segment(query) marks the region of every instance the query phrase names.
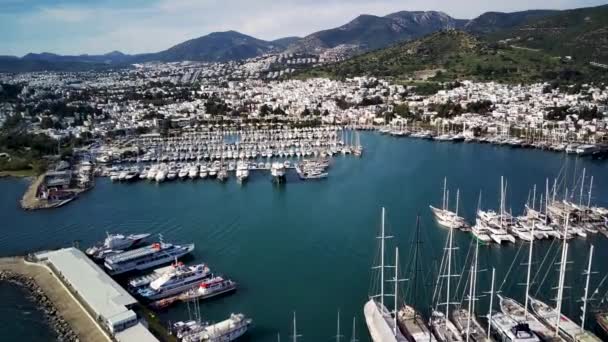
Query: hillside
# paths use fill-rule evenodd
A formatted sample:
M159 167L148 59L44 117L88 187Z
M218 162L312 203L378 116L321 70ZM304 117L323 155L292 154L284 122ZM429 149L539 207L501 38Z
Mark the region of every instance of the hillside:
M367 53L339 63L309 70L295 76L302 78L322 76L337 78L360 76L373 76L392 79L396 81L409 81L419 79L429 79L439 81L462 79L491 80L507 82L529 82L545 80L569 81L592 80L597 77L604 77L589 69L591 67L575 64L565 64L559 60L541 52L505 47L505 48L489 45L470 34L456 30L445 30L408 43L400 43L388 48Z
M560 12L555 10L530 10L526 11L506 13L502 12L487 12L469 21L463 26L463 30L475 34L482 35L513 28L528 22L542 18Z
M465 22L452 18L444 13L435 11L415 12L402 11L382 17L371 15L361 15L345 25L335 28L316 32L307 36L288 47L287 52L316 53L341 45L357 45L361 51L371 50L385 47L397 42L414 39L442 29L462 26Z
M228 31L224 32L216 32L197 38L186 41L161 52L149 54L134 56L134 61L163 61L167 62L188 60L193 61L223 62L223 61L244 59L254 57L278 49L278 46L270 42L254 38L250 36L234 31Z
M488 38L495 41L508 40L508 44L535 49L540 49L556 56L571 56L583 63L593 62L608 63L608 5L596 7L566 10L536 20L530 21L510 30L495 33Z

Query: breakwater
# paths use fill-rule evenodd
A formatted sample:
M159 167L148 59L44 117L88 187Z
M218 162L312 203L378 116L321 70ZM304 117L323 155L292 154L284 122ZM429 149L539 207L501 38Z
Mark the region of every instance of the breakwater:
M57 340L66 342L75 341L79 341L78 337L71 327L58 312L50 299L46 295L40 286L36 283L34 279L11 271L0 271L0 282L9 282L24 288L28 292L30 299L34 301L39 307L52 330L54 331L57 336Z

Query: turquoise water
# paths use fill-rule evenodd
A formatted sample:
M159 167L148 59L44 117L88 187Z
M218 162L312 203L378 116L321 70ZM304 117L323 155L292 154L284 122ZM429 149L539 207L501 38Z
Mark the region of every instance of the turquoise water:
M273 185L266 174L254 174L245 186L240 186L232 179L224 185L214 181L176 182L157 185L152 183L114 184L99 178L96 188L65 207L51 211L25 212L19 209L17 202L27 185L25 180L0 180L0 220L3 232L0 236L0 255L9 255L40 249L70 245L76 240L85 247L103 238L105 231L162 233L167 241L197 243L192 262L207 262L214 271L235 279L241 286L236 294L200 305L202 317L216 322L233 312L242 312L252 317L255 325L248 339L254 341L275 341L278 332L284 340L290 335L293 311L297 311L300 341L327 341L335 335L336 313L340 308L346 338L350 337L352 317L356 316L358 335L363 342L368 340L361 308L370 290L371 269L377 249L376 239L382 206L387 207L387 227L395 237L388 244L400 246L401 262L405 266L411 259L411 246L417 213L421 215L423 241L421 265L422 270L415 299L418 307L428 308L435 265L439 262L447 231L434 225L427 205L440 203L443 177L447 175L452 194L460 187L460 209L472 221L481 189L483 208L498 207L500 175L508 180L508 207L516 214L520 212L533 184L544 188L545 177L554 177L564 168L568 185L574 182L574 173L586 167L588 175L594 175L594 202L608 207L608 164L535 150L519 150L488 145L439 143L421 140L392 138L371 133L361 135L366 150L363 159L339 156L334 160L328 180L303 183L291 174L286 185L279 187ZM594 270L601 272L591 282L597 285L608 269L601 261L608 257L608 241L602 236L593 236L583 240L574 240L570 248L570 256L574 263L569 266L567 282L574 287L567 291L564 309L574 318L579 316L577 299L581 296L582 273L590 242L596 246ZM519 250L519 244L506 247L485 246L480 251L481 269L496 268L498 288ZM523 287L516 285L524 279L525 269L517 262L501 289L505 293L523 301ZM460 269L472 240L466 233L456 232L455 241L459 248L456 259ZM178 306L160 315L163 319L175 321L189 318L186 306ZM551 299L555 272L550 272L537 295L544 299ZM538 264L549 249L551 242L539 242L535 247ZM479 293L489 290L489 271L479 275ZM479 301L480 311L487 311L487 297ZM0 325L13 319L0 312ZM519 252L520 257L527 257L527 248ZM408 302L415 300L410 292ZM456 297L463 298L461 290Z

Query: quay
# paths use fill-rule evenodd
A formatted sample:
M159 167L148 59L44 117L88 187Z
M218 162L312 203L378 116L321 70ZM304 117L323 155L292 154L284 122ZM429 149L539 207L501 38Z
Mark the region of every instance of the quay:
M75 199L82 193L93 187L93 165L86 160L72 168L68 164L64 162L59 163L55 170L49 171L39 176L33 180L24 194L20 202L21 207L26 210L30 210L47 209L60 207L70 202Z
M4 258L0 259L0 272L8 272L29 278L46 294L56 312L66 321L77 336L77 340L81 341L102 342L110 341L131 342L154 342L159 340L148 330L146 320L140 317L147 315L141 309L138 301L134 298L82 252L75 248L65 248L60 250L40 252L30 255L26 258L20 257Z

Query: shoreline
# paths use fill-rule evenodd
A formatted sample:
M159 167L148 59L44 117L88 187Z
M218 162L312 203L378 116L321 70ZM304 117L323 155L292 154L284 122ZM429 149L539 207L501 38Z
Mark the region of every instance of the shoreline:
M0 171L0 178L32 178L37 177L37 174L32 170L17 170L15 171Z
M4 282L12 284L24 289L27 293L26 298L34 302L38 309L43 313L44 319L59 341L79 341L79 339L72 328L58 311L56 307L33 278L12 271L0 270L0 282Z
M0 282L7 281L23 288L30 294L36 306L42 311L50 327L57 336L57 340L69 342L81 341L102 342L109 341L109 339L94 320L85 310L78 301L50 268L42 264L27 261L25 257L6 257L0 258Z

